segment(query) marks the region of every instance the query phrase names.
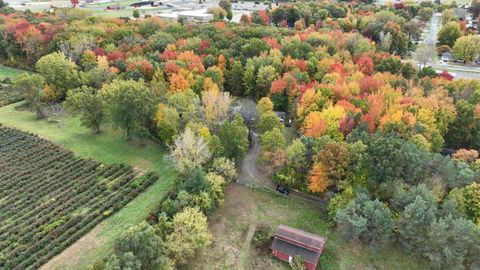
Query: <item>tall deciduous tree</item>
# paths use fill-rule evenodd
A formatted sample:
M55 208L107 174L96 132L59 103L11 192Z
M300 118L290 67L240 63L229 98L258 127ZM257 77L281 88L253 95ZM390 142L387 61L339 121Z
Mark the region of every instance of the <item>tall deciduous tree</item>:
M478 55L480 51L480 39L476 36L471 35L467 36L464 36L457 39L452 49L453 56L457 59L462 59L466 61L471 61L475 60Z
M210 78L206 78L204 82L204 87L205 89L202 93L202 111L205 122L210 128L215 129L220 125L227 120L231 108L232 100L228 92L221 92L216 84Z
M210 159L211 155L207 144L202 137L197 137L191 129L187 127L184 132L177 137L172 145L170 154L169 158L173 163L176 170L179 174L184 175L188 174L192 170L198 169Z
M447 45L451 47L453 47L455 43L455 42L462 34L460 27L460 25L456 22L451 21L447 23L442 27L438 33L438 45Z
M175 108L169 107L161 103L158 106L156 114L156 120L160 138L167 144L171 142L174 136L178 134L181 128L181 123L179 115Z
M116 80L108 84L103 86L100 93L104 99L107 111L115 128L123 129L126 133L127 139L131 139L132 135L140 136L145 134L146 132L147 123L154 117L155 109L155 99L153 93L146 85L143 80L137 81L130 80L126 81L122 80Z
M248 150L249 145L248 136L248 129L244 125L242 118L237 114L231 122L226 122L219 127L218 136L223 146L226 157L233 159L237 162L241 161L246 154Z
M166 236L166 242L167 254L174 260L177 265L184 265L194 258L196 252L202 251L210 245L212 240L212 236L208 230L207 217L197 208L186 207L183 211L176 214L173 218L171 225L173 232Z
M67 91L74 88L78 86L79 82L79 78L76 64L69 59L67 59L63 53L51 53L39 59L39 60L36 64L36 68L39 73L44 77L46 83L55 88L54 89L55 98L59 99L63 99Z
M25 100L25 104L34 108L37 112L38 117L39 110L41 106L41 102L43 95L42 90L45 82L42 76L37 74L25 74L18 77L14 80L14 86L18 92L23 92Z
M241 62L242 61L235 60L230 70L227 70L225 78L225 82L226 86L225 90L230 92L231 94L235 96L241 96L245 94L242 83L243 75L243 66Z
M83 86L83 87L71 90L68 91L67 98L65 103L65 107L74 114L80 114L80 120L83 126L93 130L96 133L100 133L101 129L100 128L105 119L105 108L103 99L97 93L96 89Z
M283 125L280 121L279 117L272 111L261 114L259 120L257 124L257 128L260 133L264 133L272 130L276 128L280 130L283 130Z

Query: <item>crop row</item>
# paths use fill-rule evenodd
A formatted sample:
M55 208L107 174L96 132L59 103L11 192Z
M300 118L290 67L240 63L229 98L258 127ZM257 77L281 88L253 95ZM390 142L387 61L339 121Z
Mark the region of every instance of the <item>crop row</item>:
M93 160L83 159L64 149L36 136L0 125L0 196L0 269L36 269L74 242L104 219L120 209L158 179L156 175L150 173L140 176L129 166L121 164L113 165L105 165Z
M22 93L13 89L13 87L0 84L0 107L2 107L19 101L23 99L23 97Z

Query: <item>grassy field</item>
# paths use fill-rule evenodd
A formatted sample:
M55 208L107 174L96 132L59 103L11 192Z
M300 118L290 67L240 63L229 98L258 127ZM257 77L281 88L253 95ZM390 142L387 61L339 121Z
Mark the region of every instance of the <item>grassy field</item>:
M52 123L42 120L35 120L35 114L31 112L14 110L18 103L0 108L0 123L25 131L37 134L41 137L54 142L74 152L81 157L94 159L106 163L124 163L129 164L142 171L156 171L161 178L147 190L141 194L120 211L94 229L92 233L87 234L86 239L82 239L72 246L59 256L55 257L45 269L86 269L92 262L109 254L112 248L114 239L121 231L133 224L141 222L150 211L157 205L160 200L169 190L172 185L175 176L173 168L166 162L164 157L165 149L159 145L150 141L138 141L126 142L124 137L120 132L107 129L100 135L95 135L89 130L81 126L78 118L67 117L59 118L58 122ZM69 256L70 252L74 256Z
M0 80L2 80L8 77L11 79L13 79L27 71L19 69L12 68L0 65Z
M210 218L210 226L214 236L214 240L210 249L194 263L192 269L208 269L291 269L288 265L268 255L260 257L250 243L250 231L261 224L266 224L272 229L272 235L279 224L283 224L301 229L327 237L326 252L323 259L329 261L329 269L378 269L401 270L405 269L416 270L430 269L424 263L405 254L396 249L385 249L378 252L368 250L361 246L345 242L334 232L330 229L322 212L315 208L311 204L263 190L253 191L243 186L233 184L228 189L224 205Z

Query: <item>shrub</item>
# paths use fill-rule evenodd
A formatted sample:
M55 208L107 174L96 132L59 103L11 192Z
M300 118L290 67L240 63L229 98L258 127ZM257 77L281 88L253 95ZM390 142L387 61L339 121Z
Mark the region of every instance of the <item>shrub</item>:
M255 231L254 235L252 239L252 242L255 248L260 255L268 255L270 251L270 246L273 240L273 237L271 233L271 229L268 225L264 224L259 224L261 225L258 225Z

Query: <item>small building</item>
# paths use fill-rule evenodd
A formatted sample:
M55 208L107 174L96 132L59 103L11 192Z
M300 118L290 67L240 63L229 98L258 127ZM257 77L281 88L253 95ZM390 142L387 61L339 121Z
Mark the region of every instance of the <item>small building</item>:
M153 6L154 2L155 1L139 1L141 2L136 2L129 5L132 7L137 8L145 6Z
M190 20L195 21L201 23L206 23L214 19L213 14L211 14L207 13L207 10L197 10L193 11L188 11L178 12L178 17L179 19Z
M284 261L289 262L296 256L301 256L304 262L305 267L309 270L315 270L317 267L319 259L324 250L326 238L284 225L279 225L275 234L275 236L271 246L272 255Z

